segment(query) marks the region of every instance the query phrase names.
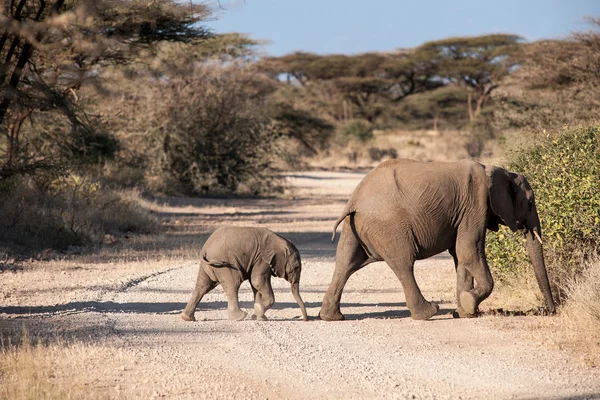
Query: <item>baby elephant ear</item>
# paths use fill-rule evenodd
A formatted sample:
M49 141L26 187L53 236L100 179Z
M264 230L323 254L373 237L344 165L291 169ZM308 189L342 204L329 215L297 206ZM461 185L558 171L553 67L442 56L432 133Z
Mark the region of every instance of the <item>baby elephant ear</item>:
M281 277L285 277L285 266L287 258L287 248L285 248L283 253L280 249L273 249L272 253L270 253L266 258L269 265L274 276Z
M491 166L486 166L486 171L488 178L488 183L489 203L493 213L499 217L503 222L507 226L514 232L517 230L516 213L516 185L509 172L502 168Z

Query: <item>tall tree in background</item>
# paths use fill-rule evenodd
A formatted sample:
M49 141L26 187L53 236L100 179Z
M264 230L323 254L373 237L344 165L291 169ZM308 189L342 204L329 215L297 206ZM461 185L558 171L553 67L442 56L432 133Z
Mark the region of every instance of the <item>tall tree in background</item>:
M519 47L522 39L515 35L494 34L474 37L452 38L429 42L416 48L387 53L369 53L354 55L319 55L301 52L279 57L266 58L259 63L260 68L274 78L307 90L312 84L329 91L329 97L342 101L329 101L324 110L333 107L328 113L336 120L340 121L357 118L373 123L382 115L391 112L395 103L413 95L432 91L445 86L451 85L464 91L468 120L472 122L490 101L492 93L499 85L500 80L512 72L518 61L513 55ZM434 109L438 103L438 119L445 103L453 103L456 96L447 96L453 90L447 90L440 96L430 96L427 102Z
M469 120L473 121L480 113L483 107L489 102L493 90L497 88L501 79L509 74L517 62L511 55L514 54L522 40L521 36L502 34L493 34L484 36L451 38L428 42L422 45L418 49L431 57L429 62L433 63L439 77L465 89L467 93L467 108Z
M289 84L298 86L310 91L319 91L315 86L326 92L322 95L326 100L323 109L327 111L331 118L340 122L356 118L364 119L372 123L388 108L391 102L398 101L409 95L442 86L435 78L435 70L431 68L431 63L424 62L423 53L410 50L393 53L369 53L354 55L320 55L299 52L284 56L263 59L259 64L259 69L269 74L274 78L285 81Z
M24 120L31 114L24 106L13 106L13 113L6 118L11 104L19 97L18 88L24 74L24 70L34 51L34 43L39 44L44 36L45 30L39 29L40 27L24 29L24 21L40 24L49 16L55 17L64 5L64 0L57 0L52 6L45 1L37 2L22 0L17 3L13 1L5 1L2 18L3 31L0 41L0 55L2 62L0 66L0 86L2 90L0 96L0 125L6 140L5 157L0 173L1 177L9 176L15 173L14 169L20 150L19 134ZM39 162L38 167L43 165ZM7 124L3 123L8 119Z
M85 83L101 85L99 78L101 70L111 64L123 64L135 62L139 53L151 50L156 43L165 41L192 42L205 39L209 33L199 24L208 14L206 7L165 0L152 2L116 0L99 1L29 0L12 1L6 0L1 14L0 59L0 179L41 169L57 169L66 165L68 161L82 163L96 162L114 153L117 147L117 140L102 129L101 122L86 113L80 100L79 91Z

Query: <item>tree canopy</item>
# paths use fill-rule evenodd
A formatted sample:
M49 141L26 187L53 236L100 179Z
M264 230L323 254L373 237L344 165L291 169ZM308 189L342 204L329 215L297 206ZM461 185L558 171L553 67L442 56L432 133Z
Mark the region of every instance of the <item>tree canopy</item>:
M515 35L494 34L472 37L450 38L426 43L416 48L383 53L368 53L353 55L334 54L326 55L299 52L279 57L264 58L258 64L259 69L274 79L296 87L307 94L321 92L318 96L312 95L312 100L321 104L322 113L337 121L359 118L375 124L396 119L404 119L394 110L406 110L406 107L396 105L410 96L427 93L432 95L422 96L418 109L425 114L431 115L436 129L438 119L452 113L452 120L460 124L456 114L456 105L459 100L463 102L464 119L472 122L490 102L493 90L497 88L501 79L513 71L518 62L514 56L523 39ZM453 87L447 90L437 91L445 87ZM442 112L451 107L452 112ZM322 98L329 99L323 103ZM310 100L305 96L303 101Z
M98 78L102 69L111 64L125 64L137 61L137 55L144 51L151 51L157 42L175 42L192 43L204 40L210 36L200 23L208 14L206 7L199 5L184 5L172 0L142 1L108 0L102 1L66 0L44 1L26 0L8 1L4 2L1 20L0 55L0 179L16 174L32 172L38 169L55 169L65 164L66 160L98 161L113 154L118 146L117 141L108 133L94 116L89 115L81 105L78 92L86 84L100 85Z
M493 34L483 36L450 38L428 42L420 46L419 50L430 56L429 62L435 65L438 77L445 81L466 89L468 94L467 108L470 121L473 121L490 99L492 91L497 88L500 80L511 72L511 70L517 63L516 59L511 57L517 50L519 45L523 40L520 36L504 34ZM472 103L474 99L476 104L474 109Z

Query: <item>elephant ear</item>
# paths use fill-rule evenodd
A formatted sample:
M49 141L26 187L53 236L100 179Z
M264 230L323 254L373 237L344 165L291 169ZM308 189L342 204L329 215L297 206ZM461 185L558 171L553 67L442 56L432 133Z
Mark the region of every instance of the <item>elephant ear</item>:
M270 267L273 275L279 277L285 277L285 270L286 262L288 255L288 250L286 246L284 249L275 248L268 256L267 260L266 260Z
M494 214L502 220L503 224L507 226L514 232L517 230L516 211L516 199L517 189L513 180L509 172L502 168L491 166L486 166L486 171L488 178L489 203Z

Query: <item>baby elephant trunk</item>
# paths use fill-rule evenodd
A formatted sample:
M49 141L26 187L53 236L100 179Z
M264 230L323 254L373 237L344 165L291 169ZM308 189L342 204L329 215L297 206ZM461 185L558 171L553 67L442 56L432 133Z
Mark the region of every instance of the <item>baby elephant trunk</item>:
M303 319L305 321L307 321L307 315L304 303L300 295L299 290L299 282L292 282L291 285L291 291L295 299L301 310Z

